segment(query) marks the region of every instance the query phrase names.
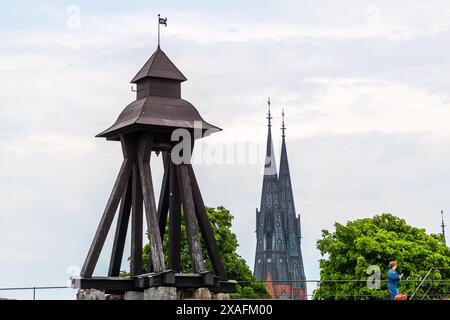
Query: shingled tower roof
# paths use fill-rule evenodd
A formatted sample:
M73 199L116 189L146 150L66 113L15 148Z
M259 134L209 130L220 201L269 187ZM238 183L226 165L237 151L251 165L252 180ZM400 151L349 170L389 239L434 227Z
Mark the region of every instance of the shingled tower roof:
M174 130L180 128L191 130L200 127L204 135L210 134L221 130L221 129L204 121L195 107L187 101L181 98L181 83L188 80L162 50L158 45L156 50L134 78L131 82L137 86L137 95L136 99L124 109L115 123L109 128L96 136L99 137L104 137L110 140L120 140L120 134L126 134L138 131L155 130L169 134ZM199 135L193 135L197 138Z
M142 68L132 80L131 83L136 83L141 80L148 77L160 78L178 80L182 82L188 80L181 72L173 63L161 49L159 45L157 49Z

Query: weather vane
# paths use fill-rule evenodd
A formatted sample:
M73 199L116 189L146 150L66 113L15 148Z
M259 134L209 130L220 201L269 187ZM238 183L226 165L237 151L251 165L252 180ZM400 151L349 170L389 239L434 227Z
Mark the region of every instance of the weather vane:
M267 116L268 121L268 125L270 128L271 124L271 118L272 120L271 111L271 100L269 96L268 101L268 118Z
M284 107L282 110L282 129L281 127L282 133L282 137L285 138L285 132L286 128L285 123L285 116Z
M160 47L160 26L163 25L166 27L167 27L167 20L169 19L165 18L161 18L161 16L162 15L158 14L158 47Z

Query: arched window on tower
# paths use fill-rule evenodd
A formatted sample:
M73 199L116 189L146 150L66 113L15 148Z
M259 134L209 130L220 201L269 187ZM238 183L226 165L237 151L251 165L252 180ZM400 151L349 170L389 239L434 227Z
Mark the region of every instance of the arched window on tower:
M267 232L265 238L265 250L272 250L274 247L274 238L272 233L271 232Z
M299 278L298 267L297 263L294 263L293 266L293 280L298 280Z

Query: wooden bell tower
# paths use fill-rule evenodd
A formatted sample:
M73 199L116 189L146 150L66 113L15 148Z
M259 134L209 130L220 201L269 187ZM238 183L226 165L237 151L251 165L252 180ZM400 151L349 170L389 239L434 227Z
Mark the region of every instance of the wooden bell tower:
M211 291L222 292L233 292L237 282L229 280L221 259L194 171L189 159L181 162L174 160L174 148L178 142L171 141L172 133L179 128L189 131L192 148L196 138L222 130L203 120L194 106L181 98L181 83L187 80L158 45L157 49L131 82L137 86L137 98L123 110L115 124L97 136L121 143L124 159L118 175L85 261L79 278L73 280L74 287L82 289L97 289L112 293L118 293L126 291L138 291L157 286L170 286L180 288L193 288L208 287ZM116 214L117 220L108 276L94 278L93 273ZM153 154L162 154L164 173L158 204L156 204L150 164ZM181 228L182 218L185 223L190 255L192 262L192 272L187 274L181 273ZM131 219L131 245L130 278L119 277L128 227ZM144 211L151 251L149 264L150 270L142 271L142 260ZM167 223L168 227L168 261L164 260L163 241ZM200 237L202 237L206 246L208 257L203 256ZM207 270L205 266L206 257L210 260L213 270ZM200 134L194 134L195 127L200 125ZM191 149L182 151L191 153Z

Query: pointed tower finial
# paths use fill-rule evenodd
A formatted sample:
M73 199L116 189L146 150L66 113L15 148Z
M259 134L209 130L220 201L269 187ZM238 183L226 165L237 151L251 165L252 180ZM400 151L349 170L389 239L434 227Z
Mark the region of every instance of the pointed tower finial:
M268 101L268 115L266 119L268 120L268 126L270 129L271 125L271 120L273 117L271 115L271 100L269 96Z
M281 127L282 133L282 138L285 138L285 132L286 128L285 123L285 116L284 107L282 110L282 129Z
M442 229L442 233L444 241L445 245L446 243L445 228L446 227L444 221L444 212L445 211L441 210L442 223L441 225Z

